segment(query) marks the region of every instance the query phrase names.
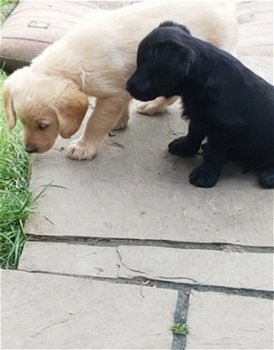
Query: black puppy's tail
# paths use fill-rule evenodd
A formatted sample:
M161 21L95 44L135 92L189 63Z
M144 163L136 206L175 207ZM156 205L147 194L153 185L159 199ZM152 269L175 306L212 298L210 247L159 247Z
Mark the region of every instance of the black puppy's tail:
M191 33L187 27L183 25L176 23L170 20L168 20L163 22L158 26L161 27L172 27L176 26L183 30L184 32L185 33L191 35Z

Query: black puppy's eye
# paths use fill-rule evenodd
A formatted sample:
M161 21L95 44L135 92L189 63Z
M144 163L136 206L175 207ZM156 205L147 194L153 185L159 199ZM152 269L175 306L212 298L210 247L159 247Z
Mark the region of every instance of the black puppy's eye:
M49 127L50 124L49 123L41 122L38 124L38 127L40 130L44 130Z

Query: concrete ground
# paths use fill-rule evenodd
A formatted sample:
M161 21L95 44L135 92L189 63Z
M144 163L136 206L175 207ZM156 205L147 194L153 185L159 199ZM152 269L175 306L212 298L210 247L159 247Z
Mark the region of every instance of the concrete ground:
M254 174L242 174L241 169L228 165L216 187L209 189L198 189L188 184L188 174L200 157L188 161L167 154L167 143L185 132L187 125L180 118L180 109L178 105L171 106L163 115L156 117L138 116L133 103L131 120L127 130L108 138L94 161L76 162L65 158L63 147L68 146L64 140L59 140L53 150L33 158L32 189L38 193L42 186L51 183L57 187L50 186L37 204L36 212L29 220L26 226L29 239L24 248L18 271L2 271L2 349L208 349L273 349L273 191L259 188ZM273 38L272 29L272 1L247 1L239 4L240 38L238 48L239 57L246 65L272 83ZM171 333L170 326L177 322L186 322L189 330L187 337Z

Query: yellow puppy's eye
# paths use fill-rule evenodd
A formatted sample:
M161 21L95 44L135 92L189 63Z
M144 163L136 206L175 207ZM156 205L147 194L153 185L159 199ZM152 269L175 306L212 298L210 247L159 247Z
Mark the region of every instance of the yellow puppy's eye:
M41 130L43 130L47 128L47 126L48 128L50 124L45 122L41 122L38 124L38 128Z

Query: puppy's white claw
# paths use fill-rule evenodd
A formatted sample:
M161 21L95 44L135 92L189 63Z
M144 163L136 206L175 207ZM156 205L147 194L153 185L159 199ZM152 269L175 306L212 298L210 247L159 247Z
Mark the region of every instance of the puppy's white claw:
M156 100L145 102L140 102L137 106L137 111L138 113L152 116L153 115L163 113L166 109L166 104L160 103Z
M97 150L94 146L84 142L80 139L74 141L69 145L67 153L67 157L73 160L91 160L96 156Z

